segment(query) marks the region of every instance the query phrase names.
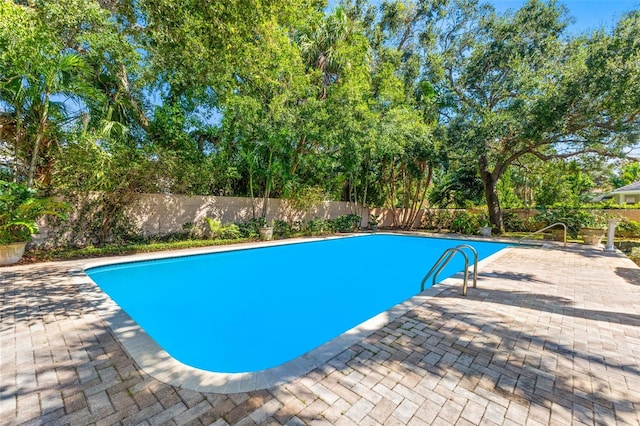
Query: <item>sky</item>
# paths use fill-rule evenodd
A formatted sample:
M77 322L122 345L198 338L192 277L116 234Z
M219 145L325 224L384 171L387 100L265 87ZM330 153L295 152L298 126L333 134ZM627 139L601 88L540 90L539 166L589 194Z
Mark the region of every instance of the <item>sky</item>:
M575 21L569 28L569 32L576 33L588 32L600 28L611 29L619 18L626 12L636 9L640 9L640 0L559 0L559 3L566 5L569 10L569 14ZM493 5L498 12L503 12L509 9L516 10L520 8L525 2L525 0L485 0L485 2ZM340 2L338 0L329 0L329 8L331 8ZM370 0L371 3L381 3L381 0Z
M565 5L569 10L569 14L575 21L569 28L570 32L580 33L601 28L611 29L620 17L625 13L635 9L640 9L640 0L565 0L558 2ZM505 11L509 9L517 10L526 2L523 0L488 0L487 3L491 3L495 7L497 11Z

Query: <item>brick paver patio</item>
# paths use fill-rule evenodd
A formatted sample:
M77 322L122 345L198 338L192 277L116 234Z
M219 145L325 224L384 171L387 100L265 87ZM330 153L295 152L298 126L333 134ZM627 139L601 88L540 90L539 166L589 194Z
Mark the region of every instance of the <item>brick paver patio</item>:
M306 375L272 389L228 395L196 392L170 386L145 374L130 357L92 305L86 289L77 287L70 272L82 262L64 262L0 268L0 359L0 424L136 425L141 424L289 424L373 425L378 424L499 425L640 424L640 269L624 256L576 246L566 248L515 248L482 267L477 289L470 288L467 298L460 295L460 283L440 285L442 292Z

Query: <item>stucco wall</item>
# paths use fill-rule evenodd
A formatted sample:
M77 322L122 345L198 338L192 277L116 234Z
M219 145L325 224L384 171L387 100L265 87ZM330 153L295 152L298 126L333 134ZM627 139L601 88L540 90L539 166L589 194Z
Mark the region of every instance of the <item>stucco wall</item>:
M262 199L254 201L250 198L234 197L169 195L155 194L143 194L130 205L125 211L135 227L143 236L168 234L181 231L185 223L195 223L206 217L217 219L224 223L242 222L254 217L253 212L255 206L256 217L260 217L262 212ZM363 218L363 225L367 225L368 210L347 202L325 202L308 212L295 211L286 200L270 199L268 205L267 222L277 219L289 221L304 220L315 218L327 219L353 213L360 214Z
M374 208L370 210L370 214L374 215L378 218L380 227L393 227L397 223L403 223L405 213L405 209L398 208L394 209L384 208ZM417 214L413 224L413 228L419 228L421 223L422 218L425 213L428 209L421 209ZM365 226L368 221L368 215L365 224Z
M605 210L609 215L624 218L631 220L638 221L640 222L640 209L609 209Z
M140 194L125 210L125 214L133 227L133 231L143 236L164 235L183 231L185 224L198 223L205 217L215 218L224 223L242 222L252 218L254 207L258 218L262 213L262 201L239 197L193 196L153 194ZM366 228L370 214L374 214L379 218L381 227L392 227L394 223L394 214L400 221L404 213L402 209L385 209L379 208L371 209L346 202L325 202L308 212L295 211L286 200L270 199L267 215L267 222L278 219L290 222L315 218L327 219L355 213L362 217L361 226ZM72 237L56 236L55 228L49 229L47 220L40 221L41 234L34 236L33 245L37 246L56 245L68 243L85 245L92 242L80 236ZM608 209L608 214L640 222L640 209ZM422 209L416 217L414 228L420 228L425 218L438 213L439 209ZM536 215L538 211L534 209L511 209L522 220ZM78 220L78 211L81 207L76 205L74 211L69 216L69 220ZM87 200L96 199L91 195ZM456 210L450 209L451 214Z

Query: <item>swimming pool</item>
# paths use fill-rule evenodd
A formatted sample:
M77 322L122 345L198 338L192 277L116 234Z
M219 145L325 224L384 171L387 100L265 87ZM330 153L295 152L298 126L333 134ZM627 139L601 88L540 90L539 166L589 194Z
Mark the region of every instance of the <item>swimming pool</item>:
M421 279L445 249L460 244L461 240L378 234L231 251L143 262L126 263L87 269L86 273L106 293L170 355L184 364L203 370L225 373L253 372L272 368L295 359L372 317L419 293ZM476 248L481 259L500 251L506 244L475 241L467 242ZM458 257L438 276L441 281L463 268L462 257Z

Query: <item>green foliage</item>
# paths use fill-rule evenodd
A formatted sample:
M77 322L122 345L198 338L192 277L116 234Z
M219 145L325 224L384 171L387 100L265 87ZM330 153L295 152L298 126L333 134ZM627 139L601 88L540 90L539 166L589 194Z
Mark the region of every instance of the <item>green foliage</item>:
M501 208L513 208L522 207L523 203L519 200L514 187L512 180L512 174L507 171L502 175L497 184L497 190L500 201ZM505 220L503 211L503 222ZM506 229L506 222L505 227Z
M503 217L506 232L525 232L529 230L529 229L526 225L524 220L520 219L514 212L505 211Z
M39 232L37 221L47 215L65 218L65 213L69 207L66 203L56 201L50 198L44 198L37 196L37 192L22 185L4 181L0 181L0 244L4 244L18 242L26 242L31 240L31 235Z
M428 194L433 205L464 207L486 201L491 222L501 228L501 207L583 203L592 188L604 185L596 170L606 168L598 159L618 154L637 140L640 105L640 17L636 11L622 17L613 30L572 37L566 34L567 12L559 3L530 0L519 10L501 15L474 1L385 1L377 9L363 2L347 1L325 14L323 2L302 0L136 1L55 0L0 3L0 176L76 200L99 190L98 202L71 228L95 245L117 238L127 238L123 211L141 192L248 196L262 199L263 212L253 212L253 217L267 217L269 197L287 198L302 211L308 212L327 198L367 205L404 208L408 212L396 226L411 227ZM330 228L353 229L345 220L305 224L308 233L329 232ZM254 235L255 224L238 225L239 234ZM637 170L630 166L620 178L633 179ZM284 234L299 232L274 223ZM444 218L429 226L450 226ZM576 164L565 160L584 154Z
M426 214L423 215L422 220L421 226L426 229L439 231L446 230L450 229L451 227L455 212L450 210L428 210Z
M78 199L73 204L87 210L76 218L78 228L87 231L86 239L95 244L104 244L114 237L114 231L122 225L124 208L135 200L140 193L157 192L159 182L167 182L166 175L171 168L170 161L161 156L155 161L149 161L148 156L153 154L137 148L118 138L100 138L99 134L85 133L79 135L77 140L68 144L63 155L58 160L58 169L51 179L54 186L68 198ZM95 224L90 228L86 227L88 223ZM98 190L97 194L90 193Z
M232 240L240 238L242 234L238 225L234 224L227 224L223 225L219 220L208 217L203 218L207 224L208 228L208 232L207 239L214 239Z
M91 246L79 248L67 247L51 248L44 250L32 250L25 255L28 260L37 261L69 260L72 259L124 255L190 248L216 246L231 244L249 241L251 239L219 240L203 240L181 239L174 236L166 236L162 238L142 239L138 242L127 244L107 244L99 247Z
M228 224L223 227L223 228L220 235L220 238L224 240L235 240L240 238L241 236L240 231L238 226L234 224Z
M305 186L296 190L288 200L292 208L300 212L307 213L321 204L325 199L325 193L323 188L319 186Z
M490 223L486 213L481 213L483 214L478 214L478 223L480 227L489 227L490 225Z
M510 167L522 160L535 157L545 161L554 158L568 158L584 155L623 156L622 147L633 145L637 139L640 84L638 73L640 14L634 11L621 20L611 35L603 31L593 33L592 37L575 37L566 42L567 10L558 3L530 0L518 11L499 14L474 2L451 2L442 17L442 25L433 24L433 33L425 32L424 36L434 41L436 53L428 55L427 73L440 96L447 122L448 145L469 162L475 162L483 182L492 223L502 229L502 223L498 181ZM580 178L570 184L579 195L588 182Z
M582 207L589 207L595 209L604 209L602 210L611 209L640 209L640 202L633 204L615 204L612 199L606 201L595 203L591 203Z
M315 236L320 235L327 234L332 232L332 227L329 221L317 218L312 218L306 222L306 226L303 228L303 232L307 235Z
M235 223L236 227L237 227L239 232L240 238L244 238L255 239L259 238L259 229L265 225L266 223L262 217L258 219L251 219L247 221Z
M98 3L90 0L54 0L45 2L30 2L28 7L8 2L0 3L0 15L8 19L0 19L0 46L7 48L0 48L0 103L7 107L2 114L3 127L10 129L11 138L3 139L0 134L0 150L5 146L11 146L13 179L26 181L28 185L50 186L56 158L66 141L74 139L73 134L78 127L95 130L113 129L115 123L124 128L128 123L122 121L114 123L119 109L132 109L133 98L128 72L135 71L139 55L130 41Z
M172 234L178 240L198 239L213 240L232 240L257 237L257 233L247 232L243 228L242 232L238 224L222 224L219 220L208 217L204 217L202 221L195 223L188 223L183 226L184 232ZM205 227L202 226L204 223Z
M141 237L138 233L132 221L121 208L115 208L105 193L70 193L64 198L73 208L64 221L54 218L48 221L49 228L44 246L59 246L68 245L80 247L91 245L102 245L106 243L124 244L131 242L141 241ZM186 238L188 232L184 231L182 239Z
M484 198L482 182L475 168L465 167L456 166L451 165L445 173L440 176L435 185L429 194L429 201L434 205L443 208L451 207L454 208L465 208L470 201L473 204L481 204Z
M273 221L273 234L276 239L289 238L292 234L292 229L288 222L281 220L277 219Z
M334 231L344 233L350 232L354 232L358 230L362 219L360 215L354 214L350 214L346 215L343 215L331 220L331 224Z
M592 178L586 170L597 169L594 164L585 163L577 161L573 161L567 162L559 160L551 160L537 167L537 184L535 188L532 188L533 196L536 206L552 206L555 204L560 204L578 206L582 203L587 202L595 185Z
M459 210L454 213L451 224L450 228L451 232L456 232L464 234L477 234L480 224L479 223L480 216L477 214L469 212L465 210Z
M625 186L640 180L640 162L634 162L625 165L621 170L619 174L612 177L611 182L614 188L617 188Z
M624 219L618 223L615 232L617 237L636 238L640 238L640 222L628 219Z
M573 238L577 238L580 228L586 227L605 228L608 216L600 210L580 209L565 207L550 209L545 209L533 218L544 226L548 226L554 223L560 222L566 224L568 234Z
M205 217L204 219L207 224L209 233L210 238L212 239L216 239L221 237L220 236L222 232L223 227L221 221L209 217Z

